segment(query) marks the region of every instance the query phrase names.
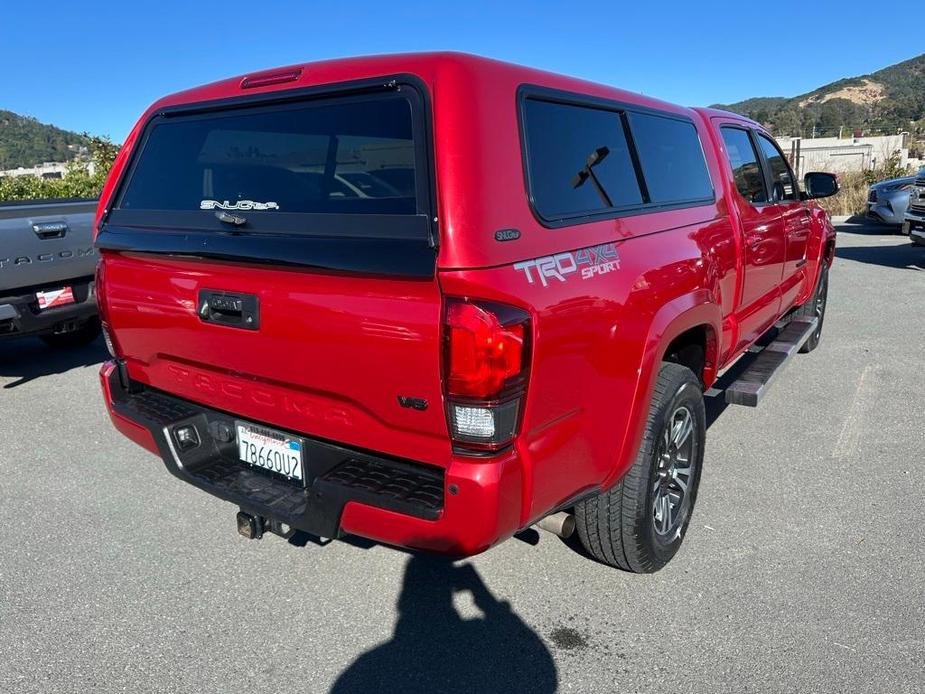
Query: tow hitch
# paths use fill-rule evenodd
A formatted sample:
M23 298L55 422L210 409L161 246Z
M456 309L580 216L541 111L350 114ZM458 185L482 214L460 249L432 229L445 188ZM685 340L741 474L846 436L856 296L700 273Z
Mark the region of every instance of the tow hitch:
M264 519L259 516L254 516L243 511L239 511L236 516L237 530L240 535L248 539L261 539L264 531Z
M251 514L242 510L237 513L236 518L237 531L243 537L250 539L261 539L266 532L270 532L279 536L285 539L291 537L294 531L291 527L284 523L257 515Z
M82 326L82 322L75 320L71 320L58 323L53 327L53 334L58 335L62 335L78 331Z

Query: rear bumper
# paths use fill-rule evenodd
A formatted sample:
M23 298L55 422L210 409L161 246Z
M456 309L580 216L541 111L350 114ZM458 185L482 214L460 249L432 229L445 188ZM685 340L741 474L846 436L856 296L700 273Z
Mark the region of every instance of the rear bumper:
M93 280L84 279L61 283L72 287L76 303L39 311L35 291L20 294L0 296L0 338L66 332L81 323L97 315L97 307ZM58 287L47 287L51 289Z
M114 362L106 362L101 371L102 388L111 419L118 430L143 447L160 456L171 474L258 517L321 537L336 538L347 533L390 544L458 556L477 554L517 531L521 505L520 470L514 450L485 462L453 458L444 466L399 460L292 433L302 439L306 486L251 467L237 460L236 442L221 431L224 426L234 431L234 416L129 382ZM179 425L194 425L202 443L194 449L181 453L172 432Z

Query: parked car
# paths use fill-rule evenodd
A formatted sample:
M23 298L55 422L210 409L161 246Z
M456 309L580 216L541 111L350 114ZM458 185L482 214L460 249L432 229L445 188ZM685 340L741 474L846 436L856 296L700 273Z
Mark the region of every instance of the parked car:
M903 233L910 235L911 242L915 245L925 245L925 167L919 170L915 182L915 186L911 193L910 204L904 216Z
M915 176L909 176L882 181L872 184L869 188L867 206L867 217L874 220L885 224L901 226L910 200L910 194L914 187Z
M74 347L89 343L101 334L94 292L93 274L97 257L93 244L91 230L96 204L96 200L65 200L57 201L0 202L0 338L36 335L53 347Z
M605 86L472 56L438 53L338 60L247 75L165 97L141 116L115 163L98 207L99 297L113 358L100 371L105 400L116 429L161 458L174 476L239 507L237 528L246 538L301 530L327 539L352 534L395 545L454 555L473 555L538 522L564 536L574 527L589 553L602 562L639 573L658 570L678 551L692 515L702 468L706 428L703 391L776 324L783 330L726 391L727 402L755 405L772 377L794 352L814 350L820 340L836 234L827 215L811 200L838 192L834 175L809 172L802 192L779 147L759 124L729 112L681 107ZM330 193L342 163L353 170L406 172L390 180L414 182L403 196L336 197ZM308 185L299 170L323 165L325 181Z

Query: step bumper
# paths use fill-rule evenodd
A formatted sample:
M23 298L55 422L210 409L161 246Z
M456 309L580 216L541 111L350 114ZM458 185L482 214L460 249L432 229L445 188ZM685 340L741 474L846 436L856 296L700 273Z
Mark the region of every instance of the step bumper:
M223 441L216 434L220 425L232 427L239 418L129 381L114 362L106 362L100 373L109 414L116 428L138 444L159 455L172 475L210 494L235 504L248 513L321 538L339 538L347 533L390 544L460 556L478 553L515 532L520 504L520 474L515 452L511 451L490 461L452 460L445 466L396 459L291 432L302 441L305 470L305 485L248 465L238 459L236 441ZM194 425L201 444L194 449L181 453L175 435L177 428ZM272 424L253 422L277 430Z

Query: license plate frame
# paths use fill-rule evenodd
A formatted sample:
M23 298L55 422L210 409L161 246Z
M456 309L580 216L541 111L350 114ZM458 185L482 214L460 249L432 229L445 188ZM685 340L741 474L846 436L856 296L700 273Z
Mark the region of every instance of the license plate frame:
M37 303L40 311L48 310L56 307L70 305L76 303L72 286L64 286L57 289L37 291L35 295Z
M305 444L304 439L273 428L242 420L235 420L235 441L237 457L239 461L251 467L271 474L275 477L305 486Z

